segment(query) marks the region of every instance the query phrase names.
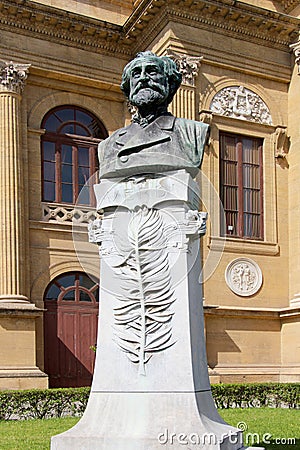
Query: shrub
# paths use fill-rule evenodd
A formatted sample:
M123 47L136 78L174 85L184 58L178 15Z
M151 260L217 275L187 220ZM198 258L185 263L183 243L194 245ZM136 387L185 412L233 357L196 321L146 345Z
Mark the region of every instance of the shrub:
M89 396L90 388L85 388L51 389L40 390L36 389L32 390L14 391L4 391L0 392L0 419L4 420L13 419L41 419L55 417L60 417L68 415L81 416L86 408L87 401Z
M0 391L0 419L4 420L21 419L41 419L66 416L81 416L85 410L90 392L90 387L84 388L70 388L58 389L11 391ZM300 408L300 384L294 383L254 383L252 384L218 384L212 385L212 393L217 407L221 409L230 408L273 407Z
M216 404L218 408L233 408L237 407L241 408L256 407L277 407L300 408L300 383L252 383L250 384L218 384L212 385L212 393Z

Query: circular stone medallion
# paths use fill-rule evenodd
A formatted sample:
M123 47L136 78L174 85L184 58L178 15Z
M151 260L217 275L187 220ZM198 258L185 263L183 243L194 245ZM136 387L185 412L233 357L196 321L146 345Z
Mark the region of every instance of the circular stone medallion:
M239 258L232 261L227 267L225 272L225 276L226 282L229 288L235 293L240 296L250 296L256 293L260 288L262 284L262 273L260 268L257 263L250 259L246 258Z

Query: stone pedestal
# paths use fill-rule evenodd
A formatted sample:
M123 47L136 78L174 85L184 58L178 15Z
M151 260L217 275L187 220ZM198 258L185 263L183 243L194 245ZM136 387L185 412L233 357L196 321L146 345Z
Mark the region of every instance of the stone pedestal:
M212 450L237 450L243 448L241 431L225 424L217 412L211 394L205 350L202 298L200 247L200 236L205 233L206 213L198 213L199 187L185 171L181 170L167 175L148 175L131 178L127 180L105 180L95 187L99 208L104 210L104 220L95 222L90 229L90 239L100 245L101 265L101 282L99 328L95 371L90 398L84 416L73 429L52 438L51 450L85 449L124 450L180 449L184 446Z

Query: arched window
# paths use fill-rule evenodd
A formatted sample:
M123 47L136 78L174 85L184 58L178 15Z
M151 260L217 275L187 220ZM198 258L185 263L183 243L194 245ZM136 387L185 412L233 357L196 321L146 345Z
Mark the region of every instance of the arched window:
M91 302L95 303L98 302L99 291L98 284L85 274L80 272L74 272L65 274L58 277L49 285L45 293L44 299L45 301L54 300L60 303L66 301L74 301L75 303L82 302Z
M107 132L102 122L89 112L78 107L72 106L61 106L50 111L44 118L42 122L42 127L46 130L42 138L42 168L43 188L42 197L45 202L67 203L72 204L92 205L94 201L91 178L98 168L97 147L99 142L108 136Z
M67 272L54 279L47 287L44 296L45 311L44 316L44 350L45 372L49 375L49 387L72 387L87 386L91 384L95 358L94 347L96 343L97 334L99 291L98 283L82 272Z

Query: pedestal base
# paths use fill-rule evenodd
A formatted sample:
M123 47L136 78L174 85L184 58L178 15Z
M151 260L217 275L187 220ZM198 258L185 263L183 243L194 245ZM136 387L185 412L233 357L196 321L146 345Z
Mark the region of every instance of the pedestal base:
M30 304L29 300L26 296L20 295L11 295L8 294L4 295L0 295L0 303L10 303L12 304L17 303L21 303Z
M40 389L48 389L48 376L37 367L8 367L0 367L0 390L7 390Z
M193 448L209 450L243 450L242 431L226 424L217 413L209 390L208 392L188 393L109 393L92 392L86 412L78 424L70 430L60 435L52 437L51 450L151 450L178 450L184 448ZM101 411L101 415L95 413Z
M1 354L0 379L0 389L21 389L44 388L48 388L48 376L39 369L36 365L36 319L42 316L43 310L37 308L34 304L22 302L17 303L5 302L0 301L0 337L2 349Z

